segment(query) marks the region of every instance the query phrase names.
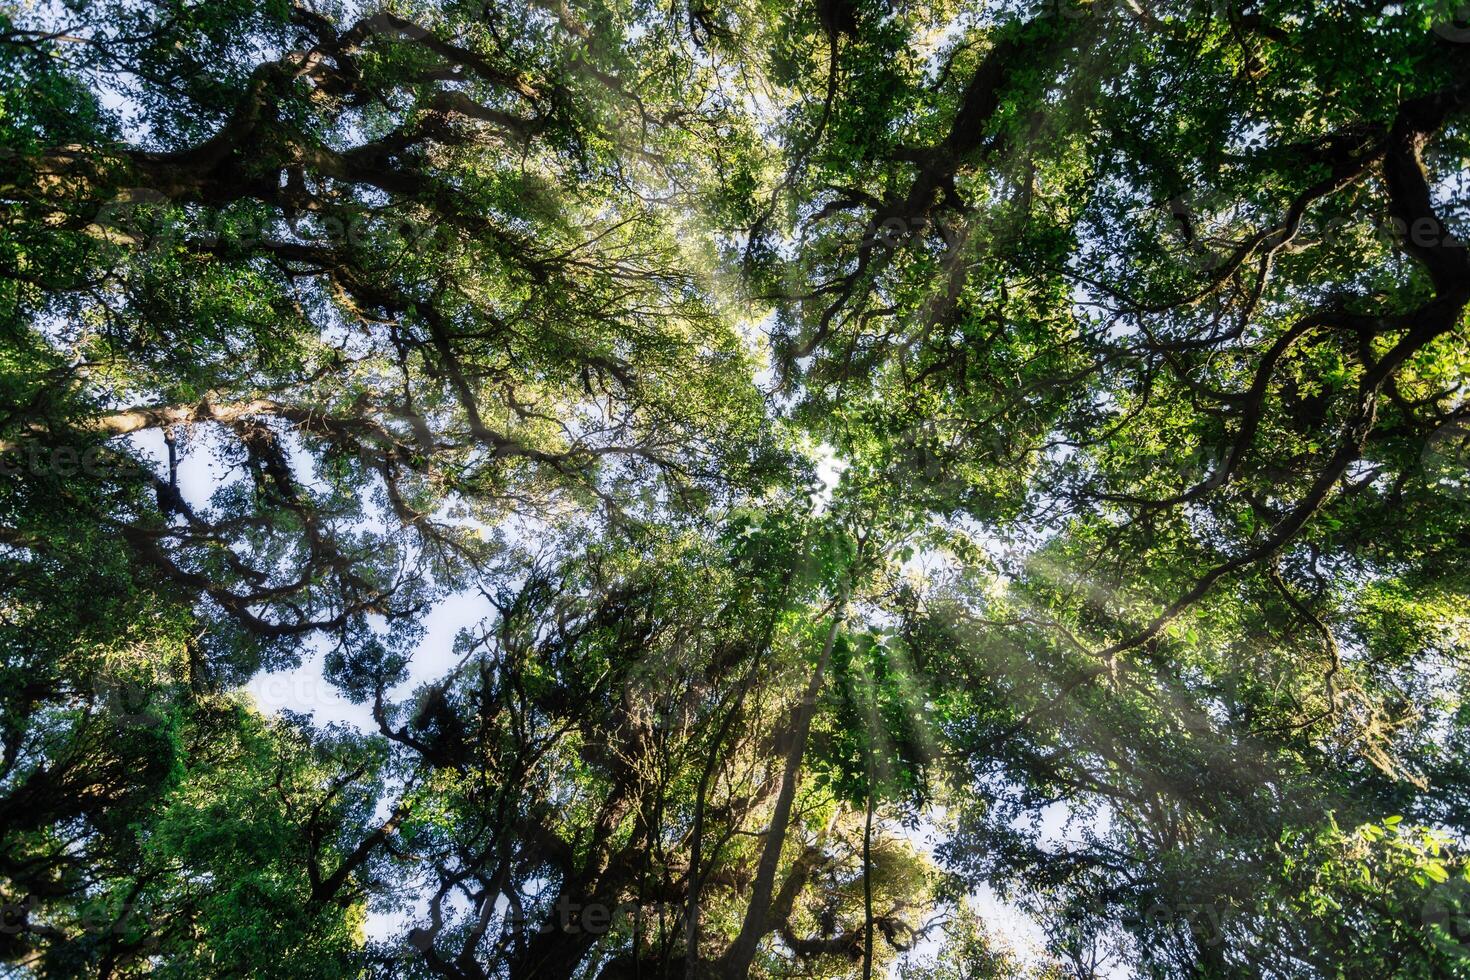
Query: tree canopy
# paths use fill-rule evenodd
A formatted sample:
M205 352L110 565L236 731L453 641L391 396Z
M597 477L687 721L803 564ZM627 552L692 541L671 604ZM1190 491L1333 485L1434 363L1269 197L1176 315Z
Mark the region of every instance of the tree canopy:
M1330 4L1321 0L801 0L504 0L57 0L0 10L0 963L34 977L716 978L1470 977L1470 20L1449 0ZM262 709L245 686L281 672L313 672L351 717ZM448 641L435 617L484 608Z

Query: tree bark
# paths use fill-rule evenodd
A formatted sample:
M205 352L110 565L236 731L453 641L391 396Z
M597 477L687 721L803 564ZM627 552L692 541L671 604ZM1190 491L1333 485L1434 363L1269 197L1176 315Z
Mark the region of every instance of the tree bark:
M845 585L833 613L833 618L820 657L811 675L805 694L793 714L792 741L785 763L780 790L767 834L742 928L736 939L721 959L717 975L727 980L745 980L760 941L768 931L769 912L775 877L789 824L796 787L819 695L846 606L847 590Z

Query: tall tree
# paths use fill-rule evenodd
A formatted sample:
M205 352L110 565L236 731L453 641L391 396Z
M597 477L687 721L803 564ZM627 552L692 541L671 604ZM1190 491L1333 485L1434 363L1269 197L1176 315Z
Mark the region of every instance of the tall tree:
M973 2L525 0L510 3L64 2L0 14L0 318L0 958L36 976L274 975L514 978L1460 975L1470 971L1466 570L1469 547L1470 31L1449 4ZM359 725L262 714L238 688L263 672L311 667L358 711ZM1030 917L1044 948L1029 954L976 913L981 889ZM489 611L442 650L435 622L476 602Z

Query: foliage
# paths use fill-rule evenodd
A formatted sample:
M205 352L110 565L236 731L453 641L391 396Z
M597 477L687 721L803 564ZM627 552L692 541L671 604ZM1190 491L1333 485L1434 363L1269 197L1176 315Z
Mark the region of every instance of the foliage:
M67 0L0 11L0 961L36 976L721 977L1470 976L1470 669L1470 401L1470 29L1450 2L1352 5L1286 0L1217 3L529 0L505 3ZM351 719L261 713L240 688L275 671L316 672ZM1011 941L971 901L984 888L1034 925L1045 949Z

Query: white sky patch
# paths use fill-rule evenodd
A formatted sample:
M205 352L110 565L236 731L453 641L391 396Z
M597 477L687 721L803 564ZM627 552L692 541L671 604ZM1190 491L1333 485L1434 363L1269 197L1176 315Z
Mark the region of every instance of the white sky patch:
M317 724L345 723L365 732L378 730L368 704L353 704L323 677L325 655L331 644L331 640L317 639L310 644L311 651L298 667L258 675L242 688L251 695L262 711L272 715L287 711L311 715ZM481 594L461 591L436 603L423 621L427 632L416 648L404 681L389 692L391 698L404 696L426 683L445 677L457 667L459 657L455 651L455 639L461 630L470 629L491 616L494 608Z
M813 495L813 500L818 512L825 512L830 505L832 496L849 464L846 460L841 459L830 445L821 443L815 449L816 473L821 486Z
M318 727L334 723L344 723L365 732L376 730L369 705L352 703L323 677L326 642L316 641L311 644L314 652L302 658L301 665L292 669L258 674L241 689L249 694L263 713L277 715L284 711L310 715Z

